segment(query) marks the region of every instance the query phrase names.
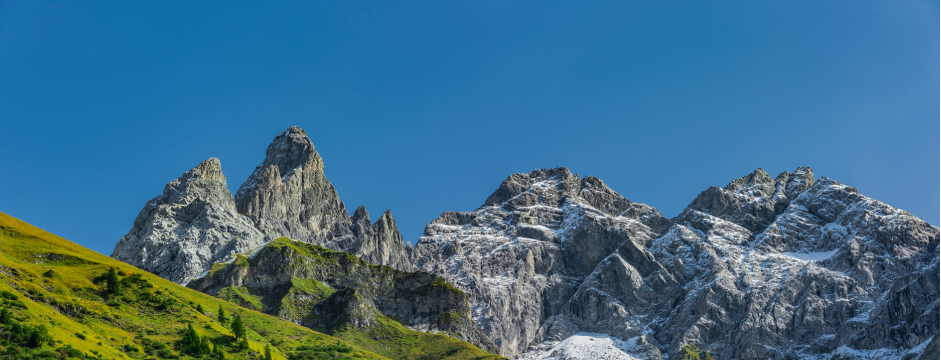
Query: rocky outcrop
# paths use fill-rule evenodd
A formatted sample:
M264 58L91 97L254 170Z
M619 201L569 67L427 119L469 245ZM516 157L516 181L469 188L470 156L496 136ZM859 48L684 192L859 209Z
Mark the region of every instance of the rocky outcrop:
M166 185L162 195L149 200L136 219L133 227L117 244L112 257L178 283L183 283L196 276L208 268L206 264L222 261L236 254L264 243L264 235L254 227L250 219L237 213L234 200L226 185L226 179L222 172L219 160L211 157Z
M382 321L379 317L391 318L412 329L427 332L442 332L491 352L496 351L496 347L470 318L470 305L465 294L447 283L439 276L423 272L410 273L368 263L347 253L332 251L325 248L280 238L270 243L249 258L243 257L230 264L219 264L204 278L194 280L188 286L197 290L216 295L231 289L242 296L255 298L262 306L259 310L330 334L344 323L366 329L379 326Z
M941 338L941 332L936 332L932 339L923 343L908 351L902 358L902 360L938 360L941 356L941 347L939 347L939 338Z
M555 169L512 175L477 211L466 213L447 212L430 224L410 255L418 268L441 275L469 294L476 318L506 356L547 359L608 357L630 359L679 358L686 345L696 345L719 358L750 359L792 359L937 358L925 349L936 349L939 324L939 229L910 214L862 195L854 189L827 178L816 179L807 167L772 178L761 168L721 188L712 187L703 192L676 218L668 221L648 206L629 202L589 176L579 181L566 170Z
M375 223L371 223L369 214L364 206L359 206L352 217L352 231L355 236L346 238L354 240L349 243L337 243L335 247L356 255L370 263L386 265L401 270L412 270L412 265L409 261L405 243L402 236L399 232L390 210L386 210Z
M806 167L801 167L792 173L784 172L773 180L763 169L757 169L752 173L731 182L724 188L712 187L701 193L688 207L687 212L694 211L722 218L744 227L753 233L758 233L764 230L781 213L785 210L792 200L814 183L813 173L811 169Z
M324 176L324 164L305 131L297 127L291 127L277 136L267 148L265 159L239 189L234 198L229 191L217 158L211 158L167 185L162 195L148 202L135 221L133 228L116 245L112 257L176 282L183 284L206 271L216 262L231 260L235 254L242 253L282 236L362 256L368 261L404 270L412 269L403 240L389 211L385 212L375 224L371 224L363 207L362 214L351 218L333 186Z
M479 209L470 213L445 212L425 228L425 235L416 243L411 252L412 260L418 269L438 274L470 295L474 318L500 348L501 354L510 357L518 355L534 344L542 342L540 326L550 317L558 313L597 264L628 241L643 247L667 230L671 223L651 207L629 201L610 189L599 179L592 177L580 178L565 168L535 170L528 174L514 174L507 178Z

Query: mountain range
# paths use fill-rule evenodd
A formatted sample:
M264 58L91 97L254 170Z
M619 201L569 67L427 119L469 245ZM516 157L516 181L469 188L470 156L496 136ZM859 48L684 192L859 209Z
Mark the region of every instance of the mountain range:
M389 210L373 223L362 205L351 216L324 172L324 163L304 131L293 126L274 138L262 162L232 196L217 158L208 159L166 185L161 195L147 202L129 231L116 245L112 257L174 282L343 339L382 355L384 335L409 331L440 333L497 355L525 359L677 359L702 354L722 359L939 359L939 229L914 215L863 195L855 189L802 167L773 177L760 168L723 186L704 189L678 217L667 218L650 205L633 202L609 188L600 178L573 174L565 167L510 175L475 211L446 212L430 222L413 247L404 241Z

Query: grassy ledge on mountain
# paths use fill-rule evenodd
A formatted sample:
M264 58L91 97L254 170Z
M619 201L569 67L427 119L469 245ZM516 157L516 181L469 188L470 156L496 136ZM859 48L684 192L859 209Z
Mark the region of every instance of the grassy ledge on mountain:
M242 289L229 289L229 297L244 307L186 288L80 246L0 212L0 348L0 359L78 358L93 359L184 359L193 358L216 359L266 359L266 346L274 359L386 359L357 345L248 308L261 304ZM244 341L234 341L234 317L244 324ZM229 316L224 326L218 317L219 308ZM186 336L197 341L184 341Z
M470 317L470 305L465 294L436 275L423 272L407 272L372 264L348 253L331 250L321 246L297 242L281 237L248 254L239 255L230 263L214 265L203 278L193 280L186 286L223 298L251 309L255 309L336 337L367 350L395 359L495 359L501 357L490 354L498 349Z

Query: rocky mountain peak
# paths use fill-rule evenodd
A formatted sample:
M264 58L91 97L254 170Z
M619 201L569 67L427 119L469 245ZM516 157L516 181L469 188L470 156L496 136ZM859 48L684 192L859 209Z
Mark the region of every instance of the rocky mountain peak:
M760 168L749 174L730 182L725 188L711 187L700 194L677 219L692 222L694 227L700 228L696 224L700 221L709 221L699 214L713 216L730 221L746 228L753 234L761 233L790 203L794 199L814 182L812 170L808 167L800 167L791 173L785 171L775 179L771 178L764 170Z
M195 201L216 201L221 205L234 205L230 194L227 190L225 177L222 173L219 161L215 158L209 158L165 185L162 195L153 199L148 205L167 204L187 205Z
M237 200L244 199L255 187L257 178L262 176L263 171L273 175L285 182L297 170L306 166L319 167L322 172L323 163L312 142L304 130L296 126L292 126L275 137L266 149L266 156L263 162L257 166L252 176L241 185L235 196Z
M759 198L765 196L769 196L774 193L775 186L775 182L766 171L760 168L751 173L729 183L724 189L731 192L750 198Z
M501 183L500 187L486 200L483 206L501 206L508 210L532 207L538 205L553 207L561 207L567 200L575 204L585 204L610 216L618 216L632 208L632 202L611 189L599 178L592 176L586 176L580 179L577 174L573 174L565 167L549 169L538 169L528 173L520 173L511 175Z
M369 214L364 205L360 205L354 212L353 216L351 218L352 223L354 228L356 228L358 224L362 224L369 225L371 222Z
M424 234L410 251L414 265L421 270L437 273L469 294L475 307L474 318L488 333L505 356L517 356L531 345L546 318L557 313L599 262L625 243L645 244L668 228L671 223L652 207L630 201L608 187L601 179L592 176L580 177L561 167L510 175L475 212L445 212L426 226Z
M579 181L578 176L574 175L566 167L559 167L550 169L538 169L528 173L522 173L512 174L500 184L499 188L492 193L485 202L483 206L493 206L506 203L524 193L534 186L543 186L551 183L557 190L552 191L558 195L567 194L579 188ZM556 196L549 199L540 199L537 201L561 201L563 196ZM557 203L550 206L557 206L561 203Z
M239 189L235 198L238 212L251 217L259 229L271 240L282 236L299 241L323 245L351 235L350 228L352 224L349 216L333 185L328 181L324 173L324 164L305 131L296 126L288 129L276 136L267 149L266 157Z
M380 229L391 231L395 230L397 233L397 228L390 209L387 209L374 224L371 222L369 213L363 204L354 211L354 215L350 218L353 224L352 229L354 233L357 237L361 236L369 227L375 226Z
M274 165L278 166L280 172L286 175L298 167L307 164L313 160L319 160L319 155L316 151L312 142L305 131L295 125L276 136L266 151L266 158L263 164Z
M581 181L579 190L577 195L591 206L611 216L619 216L631 208L633 203L608 187L601 179L593 176L587 176Z
M800 167L793 172L784 172L776 178L776 182L779 186L784 185L783 191L777 190L775 191L784 195L790 200L794 200L804 191L813 186L815 181L813 170L809 167Z
M214 203L234 210L234 201L227 188L226 177L223 175L219 159L212 157L204 161L165 186L161 202L170 203L187 204L197 199Z
M221 261L244 249L262 245L264 237L247 218L237 213L234 200L227 187L226 179L222 172L220 162L217 158L209 158L166 185L162 195L148 201L135 220L133 227L116 245L112 257L178 283L185 283L209 267L212 263Z
M653 207L628 201L594 177L579 178L562 168L510 175L481 207L472 212L446 212L430 223L410 254L417 269L436 273L469 294L474 318L506 356L528 359L599 358L634 359L680 358L686 344L693 344L725 358L752 359L820 358L860 359L869 358L908 359L937 350L938 287L938 229L908 213L863 196L854 189L827 178L816 180L809 166L772 177L760 168L721 187L711 187L702 192L675 220L664 219ZM581 351L594 345L568 340L601 335L610 337L620 350Z
M295 126L277 135L267 148L265 159L242 185L234 198L229 191L218 159L210 158L166 185L162 195L148 202L135 221L134 226L118 243L112 256L175 282L185 283L218 262L282 236L298 241L320 245L361 256L368 261L405 270L411 269L403 241L390 212L386 212L375 225L370 223L368 212L363 207L351 218L332 184L325 178L323 162L305 131ZM354 220L357 224L358 237L354 233Z

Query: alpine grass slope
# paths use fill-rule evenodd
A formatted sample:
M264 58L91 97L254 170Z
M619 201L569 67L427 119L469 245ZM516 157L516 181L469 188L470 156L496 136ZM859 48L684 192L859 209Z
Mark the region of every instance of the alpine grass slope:
M227 359L261 359L269 348L272 359L312 359L327 358L350 359L386 359L358 346L275 317L240 307L222 300L181 286L85 248L0 212L0 359L170 359L217 358L220 353ZM218 321L219 308L231 318L237 316L244 325L246 342L235 341L232 326ZM213 349L216 355L206 355L188 351L183 337L190 325L201 343L197 350ZM112 269L115 277L110 282L107 275Z

